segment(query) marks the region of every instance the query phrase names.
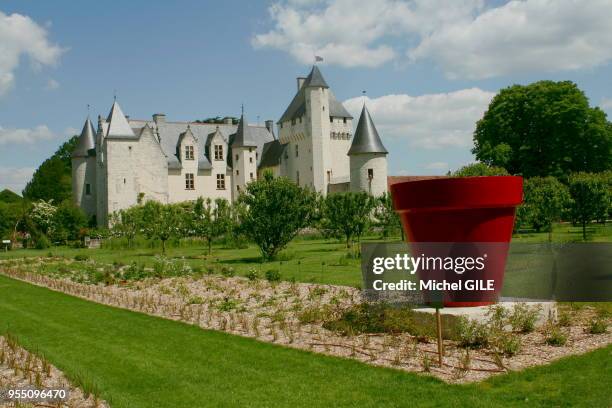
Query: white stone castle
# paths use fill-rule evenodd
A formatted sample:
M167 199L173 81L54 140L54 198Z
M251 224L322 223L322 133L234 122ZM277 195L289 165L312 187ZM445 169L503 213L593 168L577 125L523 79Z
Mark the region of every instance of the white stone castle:
M387 151L383 145L368 111L364 105L354 137L352 133L352 117L331 91L316 64L308 76L297 78L297 93L278 122L278 138L274 133L273 121L269 120L262 126L248 124L243 113L237 126L229 118L222 124L167 121L164 114L154 114L151 120L135 120L124 115L118 103L114 102L106 119L98 116L97 132L88 117L72 156L73 188L74 201L90 216L95 216L98 225L108 225L111 213L150 200L171 203L207 198L223 198L234 201L249 182L257 179L266 170L272 171L275 176L283 176L323 194L347 191L366 191L376 196L387 192Z

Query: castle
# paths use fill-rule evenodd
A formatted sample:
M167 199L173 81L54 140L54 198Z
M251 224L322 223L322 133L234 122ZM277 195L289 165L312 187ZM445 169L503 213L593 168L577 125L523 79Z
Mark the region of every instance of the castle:
M275 176L283 176L323 194L348 191L365 191L377 196L387 192L387 154L369 113L364 104L354 136L352 132L352 116L336 98L315 64L308 76L297 78L297 92L278 122L278 138L274 132L274 122L268 119L263 126L248 124L243 112L237 126L230 118L219 124L167 121L164 114L154 114L151 120L139 120L126 117L115 99L106 120L99 116L96 131L88 117L72 156L73 195L75 203L100 225L108 225L111 213L148 200L172 203L205 198L235 200L250 181L256 180L265 171L272 171Z

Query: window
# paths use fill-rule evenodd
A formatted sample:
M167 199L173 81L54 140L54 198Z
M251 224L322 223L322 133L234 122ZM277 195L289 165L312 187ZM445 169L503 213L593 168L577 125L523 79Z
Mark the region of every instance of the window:
M258 158L258 154L256 151L256 155L255 156L257 160Z
M252 163L253 163L253 157L249 157L249 162Z
M217 174L216 176L217 190L225 190L225 175L223 174Z
M330 123L333 123L333 117L330 116Z
M329 169L327 172L327 182L330 183L331 179L331 172Z
M239 156L237 153L235 156L235 160L238 161L239 160Z
M91 195L91 186L88 182L85 186L85 194L87 195Z
M252 149L250 146L249 148L249 153L253 152L252 151Z
M292 118L291 123L292 126L295 125L295 119L293 119Z
M368 179L372 180L374 176L374 172L372 168L369 168L368 171Z
M237 192L240 192L240 187L241 186L237 185L236 184Z
M299 155L299 145L296 144L295 147L295 157L298 157Z
M346 124L347 122L347 118L345 118L347 117L343 118L343 123Z
M194 147L189 145L187 146L185 146L185 159L188 160L194 160Z
M217 160L223 160L223 146L221 145L215 145L214 148L214 159Z
M238 169L237 171L236 169L236 175L238 176L240 174Z
M252 171L250 174L250 180L253 180L254 179L254 175Z
M300 174L298 170L296 173L296 178L297 184L299 187L300 183Z
M185 174L186 190L193 190L195 189L194 180L194 174L192 173L187 173Z

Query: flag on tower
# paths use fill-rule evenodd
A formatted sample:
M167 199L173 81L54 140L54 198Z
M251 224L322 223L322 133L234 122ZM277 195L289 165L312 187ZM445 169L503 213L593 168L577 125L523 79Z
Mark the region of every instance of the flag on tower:
M323 61L323 57L317 56L315 56L315 62L321 62Z

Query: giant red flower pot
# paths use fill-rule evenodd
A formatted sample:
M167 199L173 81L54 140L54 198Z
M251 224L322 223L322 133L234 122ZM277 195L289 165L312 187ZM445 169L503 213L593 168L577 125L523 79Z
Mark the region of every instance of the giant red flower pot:
M458 264L466 259L482 258L481 267L461 272L425 267L419 269L419 279L444 280L450 283L461 281L461 290L444 289L441 293L444 306L451 307L479 306L492 304L498 300L502 288L506 261L515 218L516 207L522 202L523 182L522 177L510 176L487 176L479 177L441 178L397 183L390 187L395 210L399 213L404 231L411 248L412 256L420 256L427 259L452 259ZM492 288L475 287L474 284L493 282ZM431 300L426 292L425 300Z

